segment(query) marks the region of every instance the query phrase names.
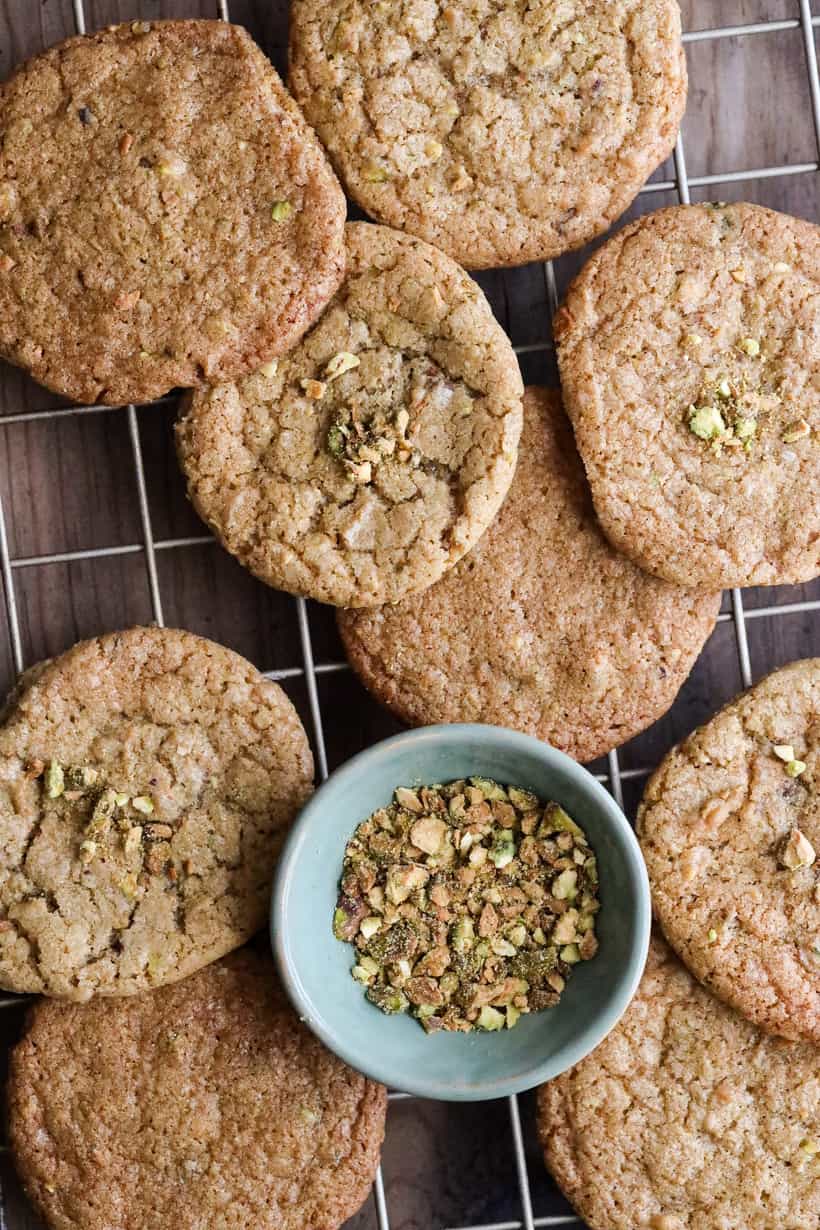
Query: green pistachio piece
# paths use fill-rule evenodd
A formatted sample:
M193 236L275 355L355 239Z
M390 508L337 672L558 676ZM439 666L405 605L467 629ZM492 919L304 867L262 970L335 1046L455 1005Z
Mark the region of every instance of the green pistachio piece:
M570 965L577 963L581 960L581 955L577 944L569 944L561 949L559 955L561 960Z
M720 410L715 406L707 406L697 407L693 405L689 407L687 422L690 431L700 439L710 441L726 434L726 425Z
M541 824L539 825L538 836L543 838L554 832L568 832L585 841L583 831L560 805L551 802L545 809Z
M507 794L511 803L520 810L525 811L535 810L539 805L538 797L533 793L529 791L511 786L507 790Z
M476 1023L479 1028L488 1031L497 1031L503 1028L506 1022L504 1013L489 1006L484 1006L481 1010Z
M367 988L366 998L383 1012L389 1015L405 1012L409 1005L409 1001L402 991L391 986L386 986L382 984L375 984Z
M45 773L45 783L47 796L51 799L55 799L59 797L64 793L65 783L65 778L64 771L60 763L52 759L47 766Z
M487 778L474 776L469 779L471 784L477 789L481 790L487 800L507 800L508 796L507 791L498 783L491 779Z
M512 830L506 829L498 829L493 832L492 844L488 851L488 857L499 870L510 864L515 857L515 844Z
M561 872L552 883L551 889L552 895L561 900L574 900L577 895L577 870L574 868L568 868Z

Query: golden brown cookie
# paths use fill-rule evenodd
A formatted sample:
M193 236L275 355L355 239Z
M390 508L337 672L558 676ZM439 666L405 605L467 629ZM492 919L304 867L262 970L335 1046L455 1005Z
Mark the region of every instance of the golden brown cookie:
M594 5L585 0L471 0L467 3L409 4L399 0L295 0L291 7L290 80L296 96L330 154L351 196L375 218L436 244L470 269L553 258L590 240L624 212L652 172L671 152L686 100L687 81L677 0L614 0Z
M513 477L521 425L521 380L516 356L477 284L452 260L431 246L384 227L355 222L347 227L347 277L329 308L305 340L282 360L242 382L197 391L188 399L177 429L178 450L192 502L229 551L262 580L281 589L337 605L372 606L427 588L474 545L496 514Z
M571 287L554 323L563 391L602 526L613 544L649 571L680 584L712 588L806 582L820 573L820 302L820 228L752 204L680 206L648 215L620 232L593 256Z
M820 659L809 659L779 669L731 703L666 757L648 784L639 813L638 828L652 886L654 910L669 941L697 977L734 1008L766 1030L794 1039L804 1037L820 1045L820 864L816 860L820 850Z
M184 631L136 628L84 642L28 674L4 713L0 736L0 987L81 1000L93 995L127 995L182 978L246 941L265 922L272 869L286 829L312 789L313 763L305 732L287 695L236 653Z
M702 989L658 938L651 945L643 981L625 1016L599 1047L575 1068L539 1090L537 1119L547 1167L591 1230L810 1230L820 1223L820 1051L807 1044L788 1044L766 1037Z
M343 1065L301 1024L285 1001L270 960L245 949L172 987L115 1002L72 1005L42 1001L32 1009L24 1038L13 1051L8 1094L10 1135L16 1164L28 1194L52 1230L171 1230L334 1230L360 1207L374 1178L384 1131L386 1090Z
M582 760L591 760L630 738L657 719L671 704L718 617L720 595L685 590L645 574L606 542L595 519L583 471L557 391L529 388L524 396L524 425L516 474L500 515L471 553L426 593L371 611L340 611L339 628L350 662L368 688L400 717L413 724L478 721L524 730Z
M344 197L319 145L267 59L242 28L217 21L130 22L61 43L21 66L0 90L0 353L51 389L79 401L113 404L154 399L172 388L240 377L293 345L321 311L343 277Z

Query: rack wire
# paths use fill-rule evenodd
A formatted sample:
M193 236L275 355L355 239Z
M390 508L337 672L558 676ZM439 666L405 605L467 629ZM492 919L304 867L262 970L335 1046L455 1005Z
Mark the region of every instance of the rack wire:
M20 675L25 665L16 591L16 573L24 569L125 555L143 555L153 618L160 627L165 625L157 562L159 553L215 543L210 534L161 539L154 536L136 405L125 406L137 495L142 541L108 547L11 557L5 507L0 495L0 573L3 583L10 645L15 672ZM812 16L810 0L799 0L799 17L685 31L684 45L736 38L763 37L792 30L802 32L818 158L814 161L761 167L695 176L688 176L683 136L679 135L673 158L674 178L649 181L640 192L642 196L674 192L681 203L690 203L692 189L811 174L820 171L820 78L814 32L820 25L820 16ZM322 781L328 776L328 759L318 688L319 677L350 669L344 661L315 662L307 603L294 597L302 665L263 672L273 680L303 679L307 693L317 765ZM546 1227L583 1226L582 1220L571 1214L535 1216L530 1186L518 1099L514 1095L507 1101L521 1214L516 1220L459 1226L452 1230L535 1230ZM754 681L747 634L747 621L820 610L820 599L745 608L740 589L730 591L730 611L721 613L719 621L733 624L740 674L745 688ZM51 421L92 414L122 413L123 407L73 405L11 414L0 418L0 429L19 423ZM622 768L616 750L608 755L607 772L597 776L608 786L619 804L623 804L623 782L648 776L650 767ZM390 1218L383 1177L380 1169L372 1191L378 1230L390 1230ZM559 298L553 263L543 265L547 299L552 317ZM86 32L84 0L71 0L77 34ZM519 355L552 350L551 338L515 348ZM215 0L215 16L230 21L229 0ZM0 998L0 1008L18 1007L21 997ZM0 1187L0 1230L6 1230L5 1205ZM413 1097L395 1090L388 1095L391 1104ZM159 404L172 402L173 398L161 398Z

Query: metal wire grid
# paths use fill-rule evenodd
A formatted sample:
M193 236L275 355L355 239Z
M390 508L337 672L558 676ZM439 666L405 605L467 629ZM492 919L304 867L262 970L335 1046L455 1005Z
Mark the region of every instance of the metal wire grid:
M142 533L142 542L112 547L12 558L9 550L5 510L0 496L0 574L3 580L10 641L15 671L19 674L25 668L15 589L15 573L17 569L130 554L144 554L153 618L159 626L165 625L157 566L157 552L214 542L208 535L158 540L153 535L136 407L132 404L126 409ZM810 0L798 0L800 17L690 31L683 34L684 44L802 30L819 160L688 177L683 139L680 135L674 153L674 180L654 180L643 187L641 196L674 191L682 204L690 203L690 189L820 172L820 77L813 29L820 27L820 16L811 15ZM318 768L322 781L329 775L323 721L318 695L318 676L348 669L347 662L315 663L306 601L294 598L303 666L265 672L273 680L304 677L310 710ZM521 1211L519 1220L463 1226L457 1230L520 1230L584 1224L574 1214L534 1217L517 1096L508 1099ZM720 614L719 620L733 622L743 687L753 684L746 625L747 620L820 610L820 599L745 610L740 589L731 591L731 612ZM110 406L73 406L14 414L0 419L0 426L112 411ZM619 804L623 803L622 781L647 776L649 768L621 769L617 750L608 755L608 772L597 776L608 785ZM390 1230L390 1221L381 1169L375 1179L373 1194L379 1230ZM543 265L550 314L557 308L557 285L552 262ZM72 0L77 33L86 33L86 24L83 0ZM519 355L552 349L551 340L517 347ZM230 20L228 0L215 0L217 16ZM19 1005L20 997L0 999L0 1008ZM393 1091L389 1101L406 1100L413 1095ZM0 1199L0 1230L6 1230L4 1202Z

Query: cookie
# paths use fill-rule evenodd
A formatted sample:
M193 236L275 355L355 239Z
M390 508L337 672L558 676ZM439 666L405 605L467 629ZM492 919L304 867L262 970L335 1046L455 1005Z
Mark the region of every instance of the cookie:
M136 628L86 641L29 673L5 710L0 731L0 987L16 992L37 992L68 999L126 995L183 978L242 943L265 923L272 870L287 827L312 790L313 762L305 732L287 695L236 653L184 631Z
M347 227L347 277L330 307L305 340L284 359L242 382L194 392L187 402L177 429L178 450L192 502L229 551L262 580L278 588L340 606L373 606L427 588L473 546L494 518L512 480L521 425L522 385L516 357L480 289L459 266L431 246L386 228L356 222Z
M820 1224L820 1052L807 1044L787 1044L768 1038L701 989L660 940L654 939L639 992L619 1024L589 1057L538 1092L538 1129L548 1168L591 1230L805 1230Z
M290 84L300 104L325 145L351 196L373 217L434 243L470 269L550 259L590 241L623 213L655 168L671 153L685 105L687 84L678 4L673 0L617 0L593 6L584 0L536 0L525 5L518 0L423 5L391 0L295 0L291 7Z
M345 199L321 148L266 57L242 28L217 21L132 22L66 41L21 66L0 91L0 355L25 368L46 387L81 402L112 404L152 400L176 387L237 378L294 345L334 293L343 275Z
M424 595L370 611L339 613L339 628L350 662L368 688L399 717L412 724L476 721L511 727L529 733L581 760L591 760L632 737L660 716L671 704L717 619L719 594L691 592L649 576L611 548L596 524L581 463L557 392L530 387L524 395L524 424L517 473L499 516L473 551Z
M623 230L593 256L571 287L554 323L563 391L603 529L616 546L649 571L680 584L713 588L806 582L820 573L820 305L815 289L820 273L820 228L751 204L682 206L651 214Z
M814 862L820 847L820 659L799 661L777 671L727 706L668 755L648 783L637 823L652 886L654 909L668 939L696 976L721 998L764 1029L792 1039L805 1037L820 1045L820 863Z
M305 1230L306 1226L334 1230L361 1206L375 1176L384 1129L387 1096L383 1087L365 1079L333 1056L299 1021L283 998L270 960L245 949L172 987L115 1002L78 1005L41 1001L32 1010L25 1035L12 1054L9 1087L9 1129L16 1165L30 1198L52 1230L152 1230L160 1226L188 1230Z

